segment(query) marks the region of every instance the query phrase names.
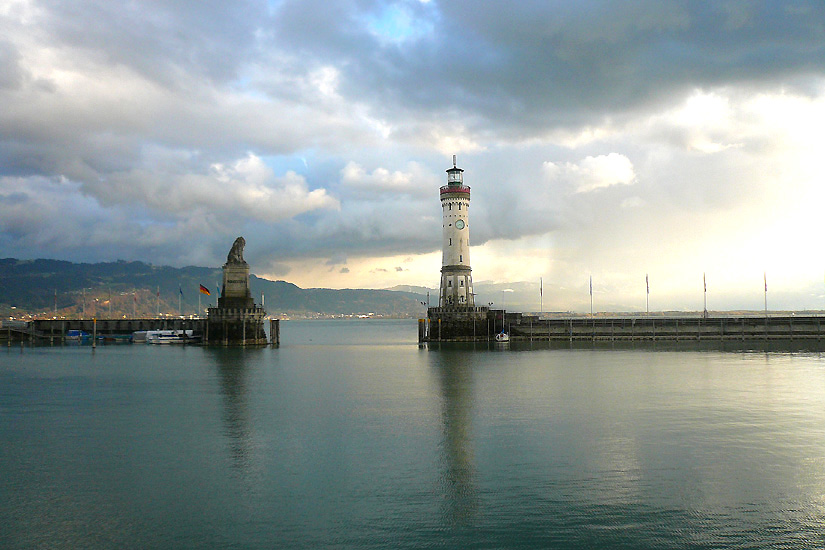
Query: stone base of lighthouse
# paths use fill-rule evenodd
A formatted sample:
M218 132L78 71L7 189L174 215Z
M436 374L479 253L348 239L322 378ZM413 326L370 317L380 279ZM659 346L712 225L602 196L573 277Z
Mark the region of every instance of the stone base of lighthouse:
M461 308L474 306L474 297L472 283L472 271L469 266L461 265L448 265L441 268L441 275L439 305L441 307L457 307Z
M501 315L501 311L491 310L487 306L475 307L451 307L434 307L428 308L427 319L419 320L425 324L419 328L419 341L487 341L495 337L496 329L501 330L502 322L496 318Z

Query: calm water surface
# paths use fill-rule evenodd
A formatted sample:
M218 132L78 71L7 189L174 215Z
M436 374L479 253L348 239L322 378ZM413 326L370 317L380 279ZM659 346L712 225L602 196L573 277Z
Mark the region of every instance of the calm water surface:
M825 359L820 354L629 349L551 349L525 345L502 349L480 345L418 348L415 321L283 322L281 349L219 349L167 346L0 348L0 548L822 548L825 544Z

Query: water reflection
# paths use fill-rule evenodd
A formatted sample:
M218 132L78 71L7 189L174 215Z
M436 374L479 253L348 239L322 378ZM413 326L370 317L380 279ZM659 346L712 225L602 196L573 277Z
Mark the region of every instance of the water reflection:
M471 355L464 353L439 351L428 355L438 377L441 401L443 465L439 478L439 488L443 494L445 520L449 524L468 524L477 513L478 503L472 445L472 420L473 388Z
M224 401L223 418L225 433L228 437L231 457L234 466L245 471L250 467L252 456L253 441L252 442L248 384L249 368L247 364L249 353L255 353L261 351L257 349L223 348L206 348L215 362L220 386L220 391Z

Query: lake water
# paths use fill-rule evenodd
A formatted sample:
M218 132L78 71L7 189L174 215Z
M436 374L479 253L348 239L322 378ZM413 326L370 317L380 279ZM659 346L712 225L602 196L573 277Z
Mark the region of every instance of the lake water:
M239 349L137 345L0 349L0 548L735 548L822 548L825 544L825 357L817 353L664 350L647 347L620 349L557 349L513 343L508 349L479 345L418 347L416 321L282 322L280 349Z

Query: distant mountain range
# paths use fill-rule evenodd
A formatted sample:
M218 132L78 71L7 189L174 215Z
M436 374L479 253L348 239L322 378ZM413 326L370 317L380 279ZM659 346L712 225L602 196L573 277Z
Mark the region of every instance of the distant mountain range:
M0 259L0 317L28 314L68 316L92 315L119 317L124 315L153 316L158 313L175 315L196 313L200 299L201 310L216 304L222 275L221 269L190 266L179 268L124 261L88 264L46 259L26 260ZM289 282L269 280L250 275L250 287L255 301L260 304L263 294L265 309L272 315L296 317L322 317L372 314L387 317L420 317L425 315L426 290L422 293L397 290L346 289L303 289ZM209 289L211 296L199 292L200 284Z

